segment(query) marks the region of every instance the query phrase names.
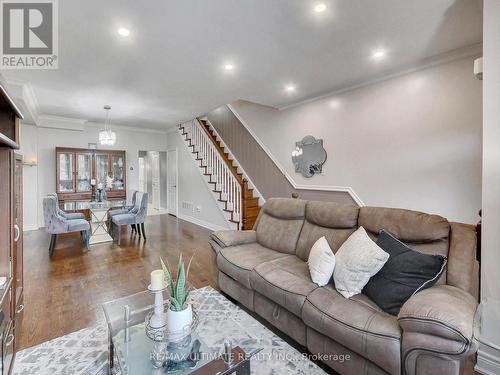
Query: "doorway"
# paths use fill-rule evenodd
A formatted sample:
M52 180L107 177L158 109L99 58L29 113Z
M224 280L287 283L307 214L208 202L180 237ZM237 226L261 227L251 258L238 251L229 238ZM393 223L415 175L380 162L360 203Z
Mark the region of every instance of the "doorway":
M177 154L177 149L167 150L167 209L168 213L177 217L178 215L178 178L177 173L178 169Z
M139 160L138 164L139 168L139 190L148 193L148 215L167 214L167 153L159 151L139 151Z

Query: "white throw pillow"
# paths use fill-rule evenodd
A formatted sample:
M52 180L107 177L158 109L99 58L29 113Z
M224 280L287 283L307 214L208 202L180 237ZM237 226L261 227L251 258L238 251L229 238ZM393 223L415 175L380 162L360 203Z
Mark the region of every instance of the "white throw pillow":
M383 266L389 258L389 254L380 248L375 242L371 240L363 227L359 227L342 245L336 253L336 264L334 272L334 280L337 291L345 297L348 298L360 293L371 277L375 275Z
M335 256L328 243L324 235L315 242L311 249L308 260L308 264L312 281L320 286L324 286L328 284L333 274L335 266Z

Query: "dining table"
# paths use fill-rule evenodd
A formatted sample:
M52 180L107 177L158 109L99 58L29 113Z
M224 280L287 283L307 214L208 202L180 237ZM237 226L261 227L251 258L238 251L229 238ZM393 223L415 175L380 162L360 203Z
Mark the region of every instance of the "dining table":
M64 202L62 209L66 211L80 212L88 210L90 218L91 230L89 241L89 245L91 245L114 241L108 231L108 225L107 221L108 217L108 213L111 209L124 207L126 204L126 200L103 200L101 201L72 201Z

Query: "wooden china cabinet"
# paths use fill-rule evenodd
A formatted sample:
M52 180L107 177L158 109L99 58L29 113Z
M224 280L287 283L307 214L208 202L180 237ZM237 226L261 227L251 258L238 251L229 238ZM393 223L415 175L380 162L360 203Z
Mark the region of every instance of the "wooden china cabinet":
M113 199L122 200L126 199L126 155L125 151L119 150L98 150L74 148L56 147L56 190L60 203L71 201L82 201L91 199L92 191L91 181L95 180L96 186L100 184L105 188L108 199ZM108 183L108 176L111 180Z
M24 307L23 296L23 219L22 180L22 156L15 151L19 148L19 120L23 118L19 110L8 94L3 85L0 82L0 276L4 282L0 287L0 374L5 375L11 372L17 344L17 338L20 334Z

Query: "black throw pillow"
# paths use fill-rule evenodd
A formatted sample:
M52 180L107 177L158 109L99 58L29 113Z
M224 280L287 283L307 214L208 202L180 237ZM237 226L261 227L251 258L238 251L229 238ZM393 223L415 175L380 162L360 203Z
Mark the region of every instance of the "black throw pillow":
M419 291L434 285L445 270L447 258L440 255L432 255L421 253L410 248L405 244L383 230L381 230L376 244L390 255L389 259L378 273L371 278L364 288L362 292L374 301L381 309L390 314L397 315L405 301Z

